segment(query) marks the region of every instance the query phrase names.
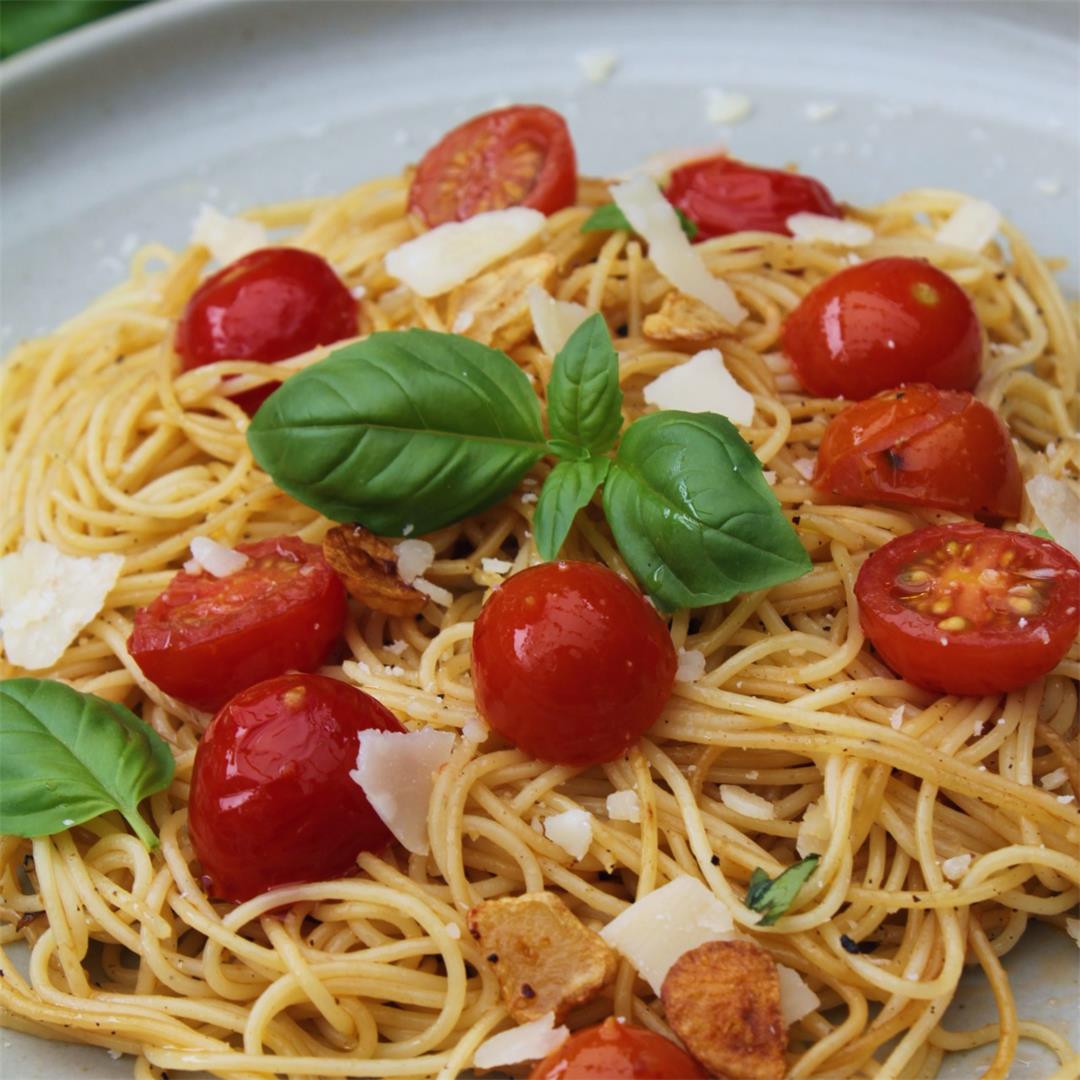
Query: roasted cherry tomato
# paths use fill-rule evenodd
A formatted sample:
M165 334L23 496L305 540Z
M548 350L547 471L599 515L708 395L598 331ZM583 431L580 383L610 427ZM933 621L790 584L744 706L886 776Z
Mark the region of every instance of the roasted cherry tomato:
M557 112L541 106L513 106L478 115L454 129L426 153L418 167L409 192L409 206L430 228L450 221L460 221L482 212L522 206L550 214L575 202L577 181L575 152L565 120Z
M223 578L180 571L162 594L147 607L137 610L128 650L148 678L168 694L207 712L217 709L236 693L259 681L292 670L312 670L322 664L342 633L346 612L345 590L340 580L326 562L320 548L289 535L237 546L236 550L248 556L248 565Z
M279 361L358 334L357 303L328 263L318 255L298 249L281 247L257 250L231 263L206 280L190 298L178 325L174 346L185 370L224 360ZM276 383L240 394L234 400L251 415L276 387Z
M990 528L972 522L922 529L891 541L866 559L855 585L863 630L885 662L909 682L936 692L978 695L1000 693L1023 687L1051 670L1063 658L1080 630L1080 563L1063 547L1037 536Z
M571 765L587 765L613 760L654 724L670 695L677 663L669 632L653 608L617 574L602 565L582 562L553 562L535 566L512 577L493 593L478 618L473 637L473 672L478 708L491 727L522 749L542 759Z
M795 213L807 212L839 218L843 215L825 186L815 179L789 172L756 167L725 156L688 162L672 172L666 191L668 200L687 215L698 227L698 240L744 231L760 231L790 235L786 220Z
M600 1024L577 1031L537 1065L530 1075L530 1080L693 1080L709 1076L698 1063L683 1050L667 1039L644 1028L630 1025L612 1017Z
M928 385L915 384L897 388L847 407L831 420L820 443L813 485L846 501L877 501L940 508L992 519L1016 518L1020 512L1022 483L1018 460L1008 431L993 411L966 392L940 390Z
M805 389L818 396L859 400L906 382L927 382L943 389L971 390L980 375L982 344L980 325L971 301L949 276L919 259L887 258L851 266L829 277L809 292L787 319L783 331L783 347Z
M350 872L360 851L379 851L390 842L391 834L349 772L356 767L359 746L358 733L364 730L404 731L391 712L371 696L348 684L320 675L293 673L258 683L234 696L215 716L198 746L192 778L188 827L193 847L209 880L208 894L238 903L279 886L330 879Z

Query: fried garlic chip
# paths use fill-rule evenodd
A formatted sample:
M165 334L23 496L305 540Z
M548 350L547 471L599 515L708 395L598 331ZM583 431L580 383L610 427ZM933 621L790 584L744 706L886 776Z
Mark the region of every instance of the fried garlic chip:
M514 347L530 334L532 326L526 294L532 285L544 286L555 270L556 258L549 253L541 253L512 261L467 283L458 295L458 310L467 336L483 344L506 350Z
M664 297L660 310L647 316L643 323L643 331L646 337L659 341L695 343L710 341L721 335L733 333L733 327L707 305L700 301L677 291L670 291Z
M362 604L371 609L395 616L411 616L420 612L428 602L425 595L402 580L397 571L396 554L391 546L360 525L342 525L331 528L323 540L323 552L327 561L341 579L349 593Z
M521 1024L554 1012L556 1024L573 1008L592 999L615 976L617 956L598 935L583 924L556 894L546 892L481 902L468 913L468 926L496 973L510 1015Z
M668 971L660 993L668 1022L689 1050L713 1075L730 1080L782 1080L786 1071L784 1055L788 1037L780 1013L780 987L776 964L768 953L754 942L742 940L709 941L683 954Z

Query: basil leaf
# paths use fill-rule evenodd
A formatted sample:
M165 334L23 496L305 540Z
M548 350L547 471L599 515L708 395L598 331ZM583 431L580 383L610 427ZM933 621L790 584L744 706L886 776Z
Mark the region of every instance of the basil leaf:
M601 206L594 210L582 225L580 231L584 233L595 231L610 231L623 230L633 232L633 228L617 204L609 203ZM696 223L679 208L675 206L675 211L682 229L689 240L695 240L700 230Z
M763 477L761 464L730 422L717 414L668 411L651 414L636 420L626 431L605 485L604 508L617 545L632 570L658 604L670 610L719 603L735 595L797 578L811 569L809 558Z
M1052 541L1054 539L1050 532L1044 528L1038 528L1032 531L1032 535Z
M248 430L248 442L257 462L283 491L334 520L361 523L378 534L395 536L427 533L491 506L510 493L530 467L546 453L538 401L524 373L503 353L456 335L415 329L373 334L364 341L344 347L286 381L257 412Z
M618 357L603 317L598 313L589 317L577 328L557 355L548 387L548 421L553 441L574 443L595 454L602 454L614 446L622 426L622 393L620 389Z
M0 682L0 832L25 837L50 835L114 809L120 811L147 848L157 847L157 838L140 814L137 805L144 798L169 786L176 766L168 744L128 708L50 680L19 678Z
M767 873L759 867L752 872L745 902L747 907L764 915L758 925L767 926L775 924L790 908L803 885L811 875L819 862L819 856L814 854L789 867L774 879L770 879Z
M612 462L606 456L580 460L559 462L550 473L542 487L532 525L537 549L543 560L556 559L577 512L588 504L596 490L604 480Z

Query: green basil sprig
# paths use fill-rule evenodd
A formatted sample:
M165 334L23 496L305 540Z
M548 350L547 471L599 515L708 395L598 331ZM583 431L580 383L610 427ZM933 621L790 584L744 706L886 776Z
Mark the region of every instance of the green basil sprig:
M595 231L612 231L621 230L633 232L633 227L615 202L604 204L594 210L582 225L580 231L584 233ZM675 211L682 229L689 240L695 240L700 230L696 223L679 208L675 207Z
M49 836L111 810L119 810L148 849L156 847L159 841L138 810L139 801L169 786L176 766L168 744L126 707L47 679L17 678L0 683L0 833L25 837Z
M752 872L745 902L750 909L764 914L758 925L764 926L773 925L790 909L803 885L811 875L819 862L819 855L813 854L786 869L774 879L770 879L767 873L759 867Z

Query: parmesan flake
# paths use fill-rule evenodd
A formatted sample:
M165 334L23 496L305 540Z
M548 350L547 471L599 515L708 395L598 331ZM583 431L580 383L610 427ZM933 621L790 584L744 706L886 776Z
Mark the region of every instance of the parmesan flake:
M191 242L206 248L214 259L224 265L232 262L254 251L267 246L269 242L266 230L260 223L239 218L232 218L207 205L203 204L193 224Z
M588 851L592 840L592 815L585 810L573 809L545 818L543 822L546 837L562 848L576 860L582 859Z
M569 1030L565 1025L554 1027L555 1012L549 1012L538 1019L492 1036L480 1045L474 1053L473 1062L476 1068L486 1069L517 1064L545 1057L569 1037Z
M968 199L962 202L938 230L935 238L938 243L976 252L981 251L993 238L1001 225L1001 215L993 205L983 200L975 199Z
M809 987L798 972L782 964L777 964L777 970L780 986L780 1009L782 1021L787 1028L815 1010L820 1006L820 999Z
M204 536L197 536L192 539L190 546L192 561L198 566L217 578L226 577L244 568L250 561L248 556Z
M753 420L755 404L753 395L738 384L726 367L721 350L713 348L700 351L683 363L669 369L645 386L643 391L645 401L662 409L676 409L691 412L712 412L725 416L739 426L748 426Z
M1080 559L1080 498L1064 481L1041 473L1026 481L1025 490L1037 515L1056 542L1076 557Z
M811 854L823 855L827 850L831 836L830 821L824 799L817 799L805 808L796 839L796 850L801 859Z
M641 806L638 794L632 789L625 789L613 793L607 796L605 803L609 819L637 823L641 822Z
M422 540L404 540L395 546L398 576L407 584L412 584L431 567L435 558L435 549L429 542Z
M875 236L874 231L867 225L856 221L839 219L831 216L805 212L801 212L789 216L786 221L787 227L797 241L812 242L818 241L844 247L859 247L871 243Z
M534 329L541 348L550 357L556 356L573 333L589 315L587 308L575 302L557 300L538 284L531 284L525 293Z
M502 575L508 574L513 568L513 564L511 561L495 558L485 557L481 559L481 567L483 572L491 574Z
M688 650L681 648L678 651L678 664L675 678L677 682L691 683L700 679L705 672L706 658L700 650L692 649Z
M951 881L958 881L962 879L970 867L973 857L972 853L964 853L944 860L941 866L944 876Z

